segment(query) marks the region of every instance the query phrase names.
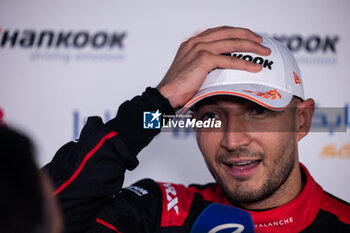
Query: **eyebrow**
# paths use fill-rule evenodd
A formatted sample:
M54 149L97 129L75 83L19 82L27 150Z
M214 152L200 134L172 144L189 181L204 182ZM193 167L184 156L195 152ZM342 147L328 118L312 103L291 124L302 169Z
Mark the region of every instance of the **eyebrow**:
M216 106L218 105L217 102L212 99L208 98L209 99L205 99L197 103L190 108L191 111L195 112L201 107L205 105L216 105Z
M207 98L205 99L200 101L194 105L194 106L190 109L194 111L201 107L205 105L213 105L218 106L218 104L216 100L212 98ZM249 100L242 98L238 97L236 98L240 98L240 102L245 105L250 102ZM222 97L225 98L225 96ZM220 98L219 96L218 98ZM254 102L253 104L255 104Z

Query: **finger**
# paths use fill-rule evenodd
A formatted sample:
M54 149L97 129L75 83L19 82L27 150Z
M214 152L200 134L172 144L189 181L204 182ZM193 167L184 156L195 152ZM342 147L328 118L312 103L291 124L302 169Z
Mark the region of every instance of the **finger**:
M240 39L228 39L224 40L211 42L203 42L199 43L181 59L176 60L172 65L176 65L185 62L189 62L197 58L199 56L196 54L200 54L203 52L207 52L218 55L224 56L220 54L226 53L237 52L249 52L257 54L262 56L266 56L272 53L270 49L258 43L252 41Z
M203 37L207 35L212 35L213 33L220 32L221 36L225 36L221 38L219 34L216 38L217 39L223 39L231 37L229 36L233 37L238 34L242 31L241 33L246 34L252 33L259 38L254 38L254 36L250 36L249 38L254 41L254 40L258 40L255 42L260 42L261 38L257 35L248 29L241 28L235 27L224 26L220 26L220 27L211 28L204 31L194 36L193 36L186 41L185 41L180 45L179 50L180 51L188 44L194 44L197 42L195 41L202 42L206 42L211 40L212 36L208 37ZM248 39L248 38L249 37L245 38ZM236 33L231 33L234 32Z
M262 37L256 34L252 31L248 29L239 27L219 26L221 27L217 27L209 29L208 29L197 35L198 36L205 36L210 35L214 33L216 34L219 33L223 36L225 36L221 39L223 39L227 37L236 37L238 38L251 40L259 43L262 42Z
M262 45L259 43L253 41L241 39L226 39L224 40L217 41L211 42L203 42L196 44L190 52L191 53L195 53L204 50L208 51L214 54L219 54L235 52L249 52L264 56L266 56L270 54L271 53L271 49Z
M212 69L218 68L225 69L231 69L244 70L250 72L258 72L262 70L262 66L253 62L248 61L239 59L239 58L225 56L213 54L211 54L206 57L208 58L206 62L210 62L212 65Z
M174 64L189 52L192 48L194 46L198 43L203 42L209 42L213 41L226 39L231 38L237 38L251 40L261 44L262 38L250 30L248 29L237 27L221 26L219 27L211 28L206 30L199 34L190 38L186 41L181 44L174 59Z
M217 28L209 29L203 32L196 36L192 37L183 44L183 47L190 47L195 45L196 43L201 42L208 42L232 38L244 39L254 41L258 43L262 43L262 38L250 30L245 28L233 27L223 26Z
M175 58L175 62L180 59L188 53L196 44L204 42L211 42L219 40L231 39L233 38L249 40L259 43L263 42L262 41L262 38L250 30L249 29L241 28L236 28L223 26L219 28L209 29L201 34L195 37L190 38L190 39L183 43L181 45L179 49Z

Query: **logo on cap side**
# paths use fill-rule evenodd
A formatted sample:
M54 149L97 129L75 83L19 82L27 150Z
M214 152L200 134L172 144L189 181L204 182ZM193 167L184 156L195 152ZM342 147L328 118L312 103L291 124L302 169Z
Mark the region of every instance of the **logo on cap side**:
M293 71L294 81L295 79L295 84L300 84L301 86L301 81L297 74Z
M251 93L257 96L267 99L273 99L271 100L277 99L278 96L280 100L282 96L281 95L276 89L273 90L265 92L256 91L244 90L246 92Z

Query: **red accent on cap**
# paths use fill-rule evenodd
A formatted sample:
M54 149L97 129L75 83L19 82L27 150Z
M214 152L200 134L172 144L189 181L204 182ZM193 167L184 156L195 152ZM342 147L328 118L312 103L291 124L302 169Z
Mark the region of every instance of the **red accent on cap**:
M285 108L279 108L273 107L262 102L252 97L251 96L236 92L228 91L214 91L216 92L212 92L199 96L196 98L187 103L179 113L178 115L181 115L184 111L188 109L188 107L197 102L201 100L210 96L219 95L230 95L239 96L253 101L265 107L276 111L282 110Z

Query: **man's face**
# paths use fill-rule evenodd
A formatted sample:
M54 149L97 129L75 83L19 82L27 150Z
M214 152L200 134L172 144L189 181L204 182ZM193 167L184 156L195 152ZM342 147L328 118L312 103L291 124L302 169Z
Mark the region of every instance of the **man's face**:
M295 108L287 108L286 110L279 112L268 110L250 101L241 98L230 96L217 96L206 99L195 107L195 118L205 120L209 118L214 118L222 121L222 128L219 130L197 130L197 141L206 163L211 173L222 189L229 200L234 203L255 203L263 200L270 196L277 190L284 186L288 183L288 179L294 168L298 167L296 135L294 131L295 127ZM290 106L294 106L291 102Z

